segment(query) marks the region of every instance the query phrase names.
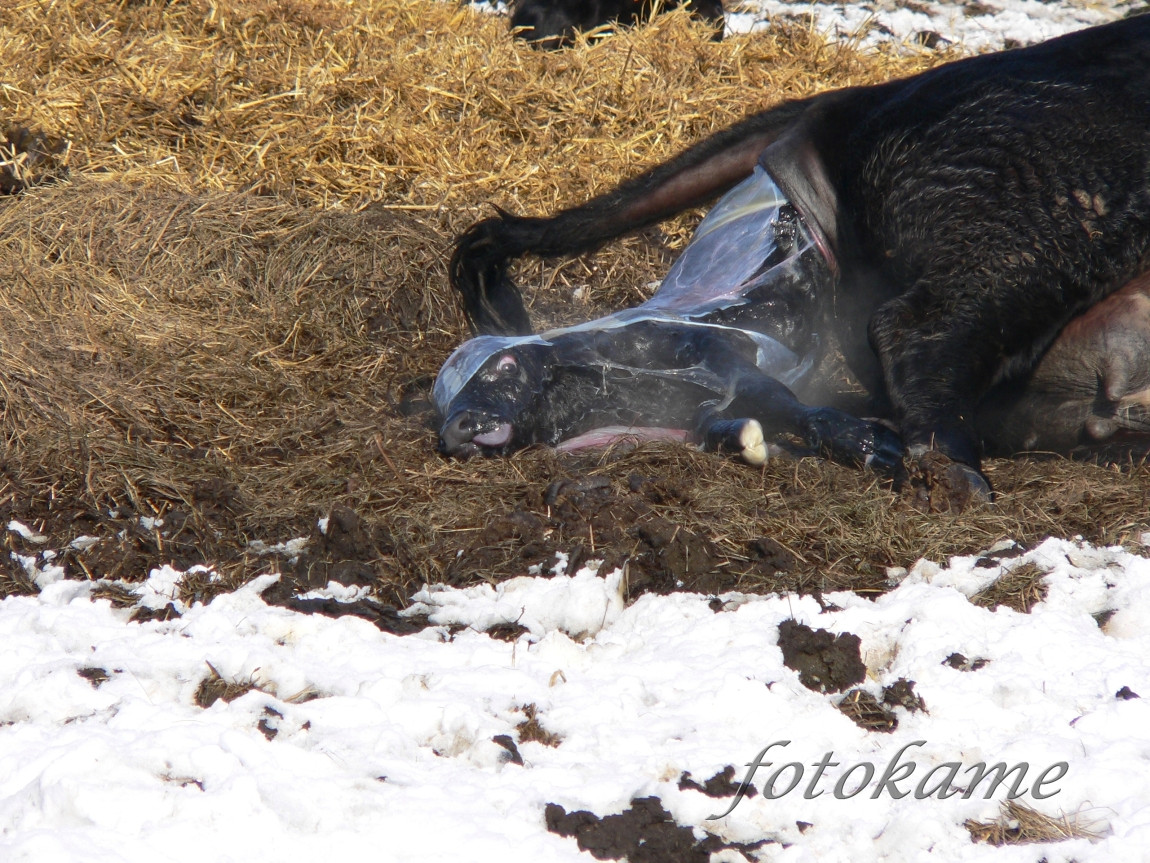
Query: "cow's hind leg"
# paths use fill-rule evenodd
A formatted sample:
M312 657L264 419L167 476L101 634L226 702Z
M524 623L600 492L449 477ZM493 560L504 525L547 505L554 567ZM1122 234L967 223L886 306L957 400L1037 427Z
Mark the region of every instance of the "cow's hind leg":
M956 280L920 281L914 288L881 307L871 318L870 340L883 368L885 389L909 456L922 469L927 485L943 470L956 499L990 499L990 486L981 470L981 438L976 423L980 404L996 380L1027 372L1037 361L1043 349L1054 340L1068 311L1094 300L1083 288L1075 298L1069 289L1054 291L1047 286L1060 284L1057 275L1041 280L1015 272L1012 288L959 285ZM1071 384L1097 385L1092 375L1063 371ZM1098 372L1117 369L1117 358L1098 364ZM1037 382L1032 382L1033 394L1038 394Z
M975 407L996 374L996 367L1008 350L999 334L1003 327L974 295L956 296L932 285L922 285L885 304L872 317L869 330L871 344L881 363L885 392L911 461L922 465L928 477L937 471L939 453L955 465L951 478L968 487L962 497L990 499L990 485L980 471L982 451L975 425Z

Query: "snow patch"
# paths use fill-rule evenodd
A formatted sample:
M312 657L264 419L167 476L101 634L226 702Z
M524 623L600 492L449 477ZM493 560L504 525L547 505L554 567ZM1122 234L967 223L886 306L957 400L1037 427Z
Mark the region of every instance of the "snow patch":
M537 637L556 629L576 639L595 635L618 618L624 607L622 592L623 573L620 568L600 578L591 567L584 567L573 576L562 575L567 563L566 555L556 555L562 559L553 569L557 574L551 578L520 576L495 585L455 588L441 585L425 587L414 595L408 614L426 614L433 624L466 626L482 631L501 624L519 624Z

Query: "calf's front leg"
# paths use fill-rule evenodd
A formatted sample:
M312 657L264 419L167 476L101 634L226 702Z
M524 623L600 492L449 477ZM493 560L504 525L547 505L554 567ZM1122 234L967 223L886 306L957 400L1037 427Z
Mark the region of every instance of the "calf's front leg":
M890 474L901 465L903 447L899 436L881 423L860 419L837 409L804 405L784 384L762 373L746 372L736 377L730 395L721 402L708 402L701 407L696 417L696 432L704 448L713 451L734 452L750 463L761 464L770 453L770 441L791 437L796 438L813 453L842 464L867 467Z

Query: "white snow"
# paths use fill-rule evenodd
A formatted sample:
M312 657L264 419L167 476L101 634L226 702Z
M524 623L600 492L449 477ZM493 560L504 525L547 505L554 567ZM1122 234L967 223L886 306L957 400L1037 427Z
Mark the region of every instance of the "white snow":
M728 1L727 28L729 32L746 32L767 26L768 21L788 17L808 21L819 31L870 46L885 42L910 46L921 45L929 34L936 34L968 52L992 50L1040 41L1092 25L1115 20L1131 9L1144 8L1142 0L1123 2L1092 2L1088 0L1063 0L1057 3L1038 0L972 0L968 3L933 0L881 0L854 4L776 0L747 0L741 3Z
M48 537L38 533L22 523L16 520L10 520L7 526L8 531L15 533L31 543L38 544L43 544L48 541Z
M971 53L1030 44L1089 26L1109 22L1146 7L1145 0L968 0L876 0L872 2L812 2L808 0L724 0L727 33L744 33L762 29L781 19L797 20L835 38L870 47L886 43L918 51L936 35L951 45ZM501 0L473 0L477 7L505 14L509 5Z
M616 571L601 579L588 568L571 577L560 574L551 579L524 576L510 579L494 586L485 585L459 590L440 585L426 587L414 595L410 613L427 614L430 621L438 625L464 625L485 631L500 624L517 624L536 636L543 637L550 631L559 631L576 638L594 635L618 619L624 608L622 571ZM566 554L560 554L564 569L566 565Z
M423 589L412 606L440 624L411 637L386 635L364 620L301 614L265 604L259 594L276 579L271 575L166 622L129 623L130 611L91 597L93 584L58 579L35 597L8 597L0 610L0 860L13 861L396 860L585 860L574 841L546 832L542 812L548 802L605 816L626 809L633 798L656 795L677 820L740 842L775 839L760 852L764 861L995 860L1103 861L1144 859L1150 840L1150 699L1115 697L1124 688L1150 696L1150 558L1052 538L1026 554L989 567L972 556L914 566L889 593L872 602L847 592L813 597L726 595L718 612L700 595L644 596L625 607L618 573L522 577L494 587ZM913 680L926 712L897 711L900 726L891 734L863 731L835 707L840 696L811 692L782 662L777 625L791 617L816 628L859 635L872 694L901 678ZM1020 803L1095 830L1099 838L992 850L972 842L963 822L996 817L1017 770L985 800L988 781L945 799L929 791L957 762L960 788L977 763L1023 766ZM1028 563L1045 570L1048 594L1029 614L975 606L967 598L1009 569ZM740 780L756 754L773 743L752 783L762 792L774 773L779 793L805 769L790 793L745 798L724 818L707 821L733 802L677 787L683 771L700 783L733 764ZM561 744L519 743L524 765L511 764L495 736L516 738L528 704ZM233 702L196 707L194 693L213 669L226 680L257 685ZM171 602L180 574L167 568L153 572L140 594ZM479 629L516 621L528 631L512 642L493 639ZM875 792L885 769L901 764L913 773ZM955 652L986 664L964 672L944 662ZM99 668L109 679L95 686L77 672ZM868 764L873 781L853 797ZM817 762L834 762L814 785ZM1109 611L1113 616L1101 629L1093 615Z

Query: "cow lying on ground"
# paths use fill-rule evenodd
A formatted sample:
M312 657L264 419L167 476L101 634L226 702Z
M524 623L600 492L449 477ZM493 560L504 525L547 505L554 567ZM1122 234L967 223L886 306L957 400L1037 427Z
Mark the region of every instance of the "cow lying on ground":
M709 22L715 27L715 40L721 39L725 21L722 0L515 0L511 10L510 25L515 35L547 49L555 49L572 44L576 33L589 31L607 24L616 23L626 27L647 20L656 12L686 6L696 18Z
M898 82L835 91L787 103L748 118L600 197L546 219L501 215L478 223L459 237L450 273L475 331L500 336L529 334L532 328L520 295L505 273L509 259L531 252L546 257L581 252L700 204L760 173L778 187L819 254L800 253L808 282L786 279L777 293L764 283L751 295L731 285L737 329L765 330L802 361L802 338L833 331L850 367L874 396L874 413L892 419L913 462L935 466L941 454L975 497L990 493L980 469L982 447L976 419L979 408L1039 403L1030 375L1068 322L1143 275L1150 267L1150 16L1141 16L1067 35L1036 46L964 59ZM714 423L764 419L767 433L797 433L830 454L886 463L891 443L877 425L803 406L777 376L719 338L672 338L647 326L630 347L632 369L658 367L663 359L644 359L679 344L704 367L730 367L728 393L701 410L697 425L705 438ZM489 357L466 363L471 373L438 408L444 414L440 447L447 452L500 452L541 439L532 429L549 425L544 412L557 402L538 397L570 376L550 374L533 347L518 354L492 343ZM1065 387L1091 392L1093 422L1078 420L1087 432L1103 432L1137 411L1146 381L1144 363L1097 378L1087 365L1109 362L1104 353L1059 361L1053 373ZM1127 307L1104 304L1066 349L1105 342L1113 318ZM609 401L614 384L591 366L609 387L596 398ZM718 443L731 444L721 425ZM605 331L618 343L619 327Z

